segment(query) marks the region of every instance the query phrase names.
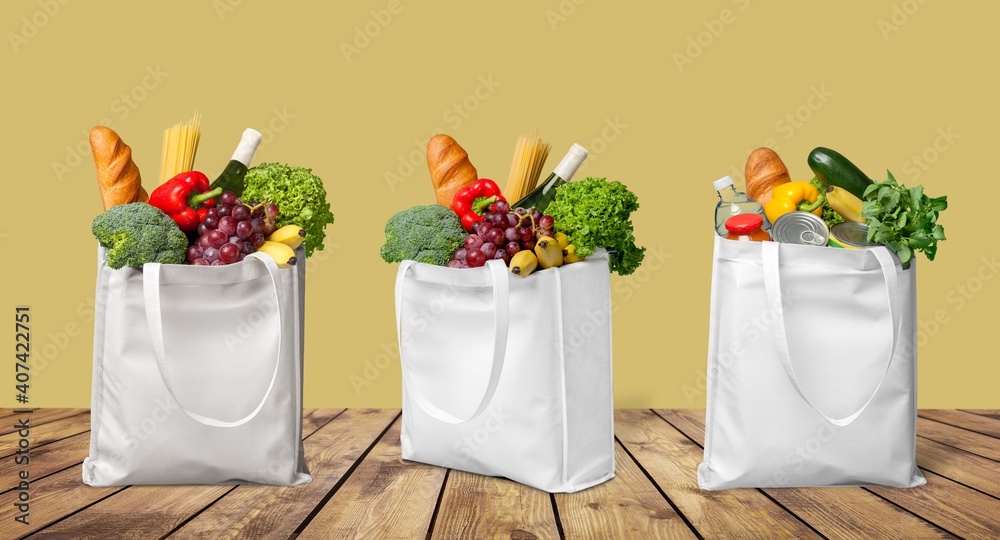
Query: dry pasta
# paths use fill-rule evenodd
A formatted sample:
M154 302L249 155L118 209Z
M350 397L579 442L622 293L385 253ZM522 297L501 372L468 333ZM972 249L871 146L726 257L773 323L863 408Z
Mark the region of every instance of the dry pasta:
M164 183L179 173L193 170L194 162L200 138L200 127L201 115L196 112L193 118L186 122L180 122L168 128L164 132L161 162L160 184Z
M507 200L513 202L520 200L534 189L538 182L542 169L550 151L551 145L541 140L536 129L531 134L520 136L517 141L506 188L504 194Z

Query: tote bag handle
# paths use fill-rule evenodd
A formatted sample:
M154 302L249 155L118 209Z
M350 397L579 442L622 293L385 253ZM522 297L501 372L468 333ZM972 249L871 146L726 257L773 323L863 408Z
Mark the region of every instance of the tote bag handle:
M415 403L428 415L442 422L450 424L461 424L472 420L484 413L492 401L503 369L509 325L509 286L507 269L503 261L495 260L486 261L491 274L494 306L494 327L492 361L490 376L486 389L475 411L470 415L463 418L452 415L433 404L413 381L411 370L403 359L405 349L402 342L402 312L405 278L415 261L406 260L401 262L397 277L395 290L398 340L404 387Z
M206 426L229 428L239 427L249 422L258 415L273 390L281 359L281 343L282 323L278 281L278 266L271 257L260 253L251 253L246 256L245 261L255 260L264 265L271 280L273 296L276 307L278 340L275 365L268 388L254 410L244 417L234 421L227 421L196 413L185 407L178 398L173 388L166 360L165 343L162 323L160 293L161 275L161 265L157 263L148 263L143 266L143 288L147 321L154 355L162 379L168 392L185 414L194 420Z
M881 247L865 250L877 259L884 279L891 326L891 343L888 357L880 381L864 404L855 412L843 418L833 418L820 411L801 389L792 365L787 338L780 283L779 242L762 242L762 258L765 290L769 303L776 312L777 318L774 328L774 334L778 355L788 379L799 396L815 411L827 421L835 426L844 427L855 421L867 408L883 385L895 354L899 338L901 324L898 283L894 261L886 248Z

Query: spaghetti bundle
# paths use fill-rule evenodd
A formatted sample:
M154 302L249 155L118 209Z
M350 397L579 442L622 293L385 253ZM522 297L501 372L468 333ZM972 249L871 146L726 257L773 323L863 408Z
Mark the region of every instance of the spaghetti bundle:
M504 195L508 201L518 201L535 189L542 169L550 151L551 145L541 140L536 129L531 134L520 136L517 141L506 188Z
M165 183L179 173L193 170L193 166L200 138L200 127L201 115L196 112L191 120L178 123L164 131L161 164L160 184Z

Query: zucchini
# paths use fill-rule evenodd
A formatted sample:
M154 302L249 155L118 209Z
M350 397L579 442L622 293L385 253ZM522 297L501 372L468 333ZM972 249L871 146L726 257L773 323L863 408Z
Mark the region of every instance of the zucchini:
M817 147L808 155L807 162L809 167L824 185L838 187L846 190L860 199L864 199L863 195L866 188L875 182L845 157L836 151L822 147Z

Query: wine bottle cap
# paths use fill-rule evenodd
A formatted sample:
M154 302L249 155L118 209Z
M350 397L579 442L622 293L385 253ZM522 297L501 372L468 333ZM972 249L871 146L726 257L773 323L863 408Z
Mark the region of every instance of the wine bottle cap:
M238 161L249 167L251 161L254 154L262 139L261 133L248 127L243 133L240 141L232 157L232 160Z
M572 146L556 168L554 174L566 181L569 181L590 153L580 144L573 144Z
M716 191L722 190L724 188L728 186L732 186L734 183L732 177L727 175L713 182L713 186Z

